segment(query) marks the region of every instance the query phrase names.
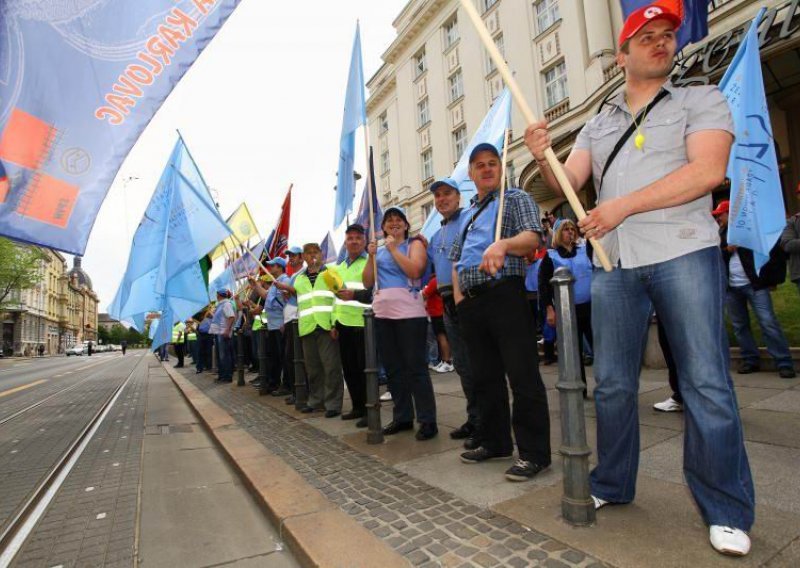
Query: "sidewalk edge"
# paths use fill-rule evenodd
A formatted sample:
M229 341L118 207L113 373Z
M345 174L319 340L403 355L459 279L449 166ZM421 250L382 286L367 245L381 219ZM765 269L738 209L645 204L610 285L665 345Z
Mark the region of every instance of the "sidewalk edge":
M301 564L306 567L321 567L355 566L388 568L410 566L406 559L340 509L309 483L281 458L271 452L261 443L240 427L230 415L187 379L167 365L162 364L171 379L257 500Z

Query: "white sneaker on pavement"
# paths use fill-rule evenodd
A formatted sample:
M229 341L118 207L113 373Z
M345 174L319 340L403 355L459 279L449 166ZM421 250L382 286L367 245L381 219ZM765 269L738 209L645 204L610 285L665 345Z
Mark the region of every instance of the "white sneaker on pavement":
M453 365L445 361L441 361L433 370L437 372L437 373L441 373L452 372L454 369Z
M380 401L384 402L391 401L392 401L392 397L391 392L387 390L387 391L380 396Z
M591 495L594 505L595 510L597 510L608 504L609 502L593 495Z
M683 404L676 401L673 397L669 397L669 398L661 402L653 404L653 407L655 410L663 412L683 412Z
M709 531L709 536L711 544L715 549L722 554L733 556L746 556L750 550L751 542L747 534L742 530L730 527L717 525L711 525Z

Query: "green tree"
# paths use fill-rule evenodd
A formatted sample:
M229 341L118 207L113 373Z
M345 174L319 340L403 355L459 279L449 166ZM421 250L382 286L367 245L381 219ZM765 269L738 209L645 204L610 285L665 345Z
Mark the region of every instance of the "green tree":
M98 329L98 337L99 343L104 344L110 344L110 334L108 330L104 327L100 326Z
M127 334L127 329L121 324L118 323L113 325L110 331L110 335L109 339L112 344L120 344L122 340L126 338Z
M40 272L40 262L48 257L38 248L18 244L8 239L0 237L0 309L6 304L12 291L32 288L40 282L42 276Z

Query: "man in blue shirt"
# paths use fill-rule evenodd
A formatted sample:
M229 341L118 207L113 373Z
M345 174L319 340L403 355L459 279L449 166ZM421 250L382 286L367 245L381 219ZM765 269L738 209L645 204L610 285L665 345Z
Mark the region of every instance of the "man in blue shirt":
M285 273L287 261L283 258L278 257L266 262L267 269L274 280L272 284L266 291L259 280L250 279L256 292L265 299L263 311L261 315L262 323L266 323L267 335L267 344L266 355L267 359L266 380L265 384L260 385L259 395L273 394L275 396L285 396L291 393L285 384L281 387L281 382L285 347L283 330L284 322L284 308L287 301L280 289L274 282L289 283L289 278Z
M454 262L453 287L459 322L469 351L475 379L475 391L481 418L481 447L461 454L464 463L479 463L491 459L510 458L513 452L511 429L512 422L520 458L506 472L506 478L512 481L529 480L550 465L549 413L546 392L538 367L535 326L527 301L524 283L526 268L524 257L539 245L541 231L539 210L529 195L518 189L509 189L505 193L500 239L494 239L499 209L499 191L503 166L496 147L485 142L476 146L470 154L469 174L478 191L468 209L463 212L460 233L454 243L450 256ZM513 394L513 420L510 414L506 375Z
M460 378L462 387L467 403L467 422L449 434L452 439L465 439L464 446L466 450L474 450L480 446L480 439L478 435L479 416L474 382L466 345L460 329L453 296L452 273L453 264L449 257L454 242L460 235L462 209L460 205L461 196L457 181L450 178L442 178L432 184L430 189L434 195L434 203L437 210L442 216L441 227L431 238L428 249L429 262L433 265L437 280L437 288L444 304L444 321L446 333L452 352L455 369Z

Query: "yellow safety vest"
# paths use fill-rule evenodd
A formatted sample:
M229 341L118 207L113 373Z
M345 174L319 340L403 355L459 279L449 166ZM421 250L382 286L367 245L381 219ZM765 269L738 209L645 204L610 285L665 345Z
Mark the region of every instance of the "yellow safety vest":
M173 328L172 333L172 343L177 343L183 341L183 335L182 335L185 330L186 325L182 322L178 322Z
M329 290L321 271L317 277L313 287L306 273L299 275L295 280L294 287L297 293L299 332L300 337L311 334L318 326L327 332L332 326L332 315L335 296L333 292Z
M363 311L370 305L353 300L348 301L335 298L334 304L333 319L334 323L338 322L347 327L364 327ZM346 260L336 266L336 269L342 277L344 284L344 289L353 290L365 290L362 279L363 273L367 263L367 256L356 259L349 267Z

